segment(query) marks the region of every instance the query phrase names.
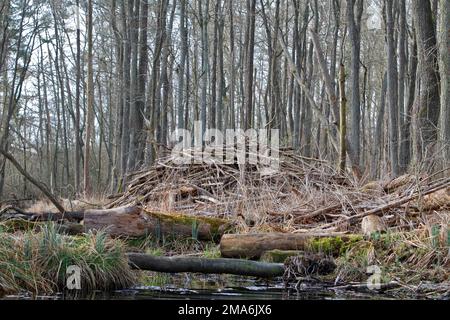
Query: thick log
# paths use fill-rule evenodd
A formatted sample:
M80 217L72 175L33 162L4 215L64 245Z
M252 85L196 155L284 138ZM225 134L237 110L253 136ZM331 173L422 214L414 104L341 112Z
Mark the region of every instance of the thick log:
M280 263L268 263L236 259L227 259L223 258L213 259L189 257L161 257L138 253L127 253L130 266L137 269L171 273L189 272L211 274L229 274L260 277L265 278L277 277L284 275L284 266Z
M332 239L336 238L340 239L339 244L344 244L353 240L354 236L348 235L328 233L257 233L253 234L226 234L222 236L220 243L220 251L222 256L228 258L236 258L259 259L264 252L272 250L298 250L303 251L307 250L316 251L322 251L321 241L315 240L326 238ZM323 251L334 251L328 248Z
M153 235L158 238L170 236L193 237L202 240L211 240L220 239L221 234L230 226L227 220L216 218L196 216L192 216L176 213L164 213L148 211L136 206L131 207L122 207L110 209L94 209L86 210L84 216L84 221L85 231L105 229L111 236L142 237L142 236Z

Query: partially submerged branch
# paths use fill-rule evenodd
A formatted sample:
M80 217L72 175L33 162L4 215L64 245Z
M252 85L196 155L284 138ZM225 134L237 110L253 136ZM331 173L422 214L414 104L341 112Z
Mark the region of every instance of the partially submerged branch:
M284 267L282 263L269 263L236 259L229 259L223 258L213 259L189 257L162 257L138 253L129 253L127 254L131 267L138 269L172 273L189 272L211 274L229 274L249 276L254 276L264 278L283 276L284 272Z

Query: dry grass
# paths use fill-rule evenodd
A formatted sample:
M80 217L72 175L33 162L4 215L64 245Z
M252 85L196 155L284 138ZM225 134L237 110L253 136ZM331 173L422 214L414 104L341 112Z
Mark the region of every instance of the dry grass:
M424 281L443 282L450 280L450 225L449 220L450 214L447 210L442 220L436 217L433 223L423 222L413 230L405 232L389 233L375 236L371 239L358 242L342 256L337 259L338 269L338 279L345 282L356 281L364 281L368 279L367 266L376 265L381 268L384 283L394 280L404 285L417 284Z
M112 240L103 232L74 237L65 236L58 233L55 225L51 223L40 228L40 232L31 231L11 233L0 231L0 292L7 293L16 293L20 291L29 291L35 293L49 293L64 290L66 286L66 268L71 265L75 265L81 268L81 287L82 291L119 289L132 285L136 280L134 272L130 270L126 256L123 243L117 240Z

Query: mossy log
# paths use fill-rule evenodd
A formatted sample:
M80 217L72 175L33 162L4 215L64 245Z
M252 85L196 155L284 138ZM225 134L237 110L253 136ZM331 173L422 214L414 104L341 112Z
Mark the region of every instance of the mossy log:
M310 233L259 233L255 234L227 234L223 235L220 244L220 251L222 256L228 258L238 258L259 259L264 252L272 250L294 250L319 252L323 252L335 255L339 254L353 242L362 240L362 236L356 235L328 234Z
M267 263L254 261L235 259L227 259L223 258L213 259L189 257L163 257L137 253L127 253L130 266L137 269L171 273L189 272L211 274L229 274L260 277L265 278L283 276L284 272L284 266L280 263Z
M149 211L136 206L130 207L122 207L110 209L91 209L85 211L84 220L85 231L105 229L111 236L142 237L142 236L153 235L158 238L170 236L193 237L200 240L216 240L230 227L230 223L226 220L217 218L197 216L193 216L177 213L165 213Z

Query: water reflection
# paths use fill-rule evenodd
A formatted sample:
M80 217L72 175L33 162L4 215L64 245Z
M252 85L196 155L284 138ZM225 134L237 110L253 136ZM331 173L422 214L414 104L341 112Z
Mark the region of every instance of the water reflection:
M72 300L86 299L91 300L135 300L158 299L251 299L259 300L277 299L294 299L298 300L307 299L311 300L324 299L391 299L400 298L387 294L360 292L333 289L322 283L307 283L297 288L291 287L285 287L281 280L277 281L268 281L246 277L241 277L225 275L209 275L179 274L175 275L150 273L146 278L145 283L128 289L109 292L94 291L87 293L82 293L75 291L60 293L49 296L24 294L5 296L1 299L22 299L55 300L65 299Z

